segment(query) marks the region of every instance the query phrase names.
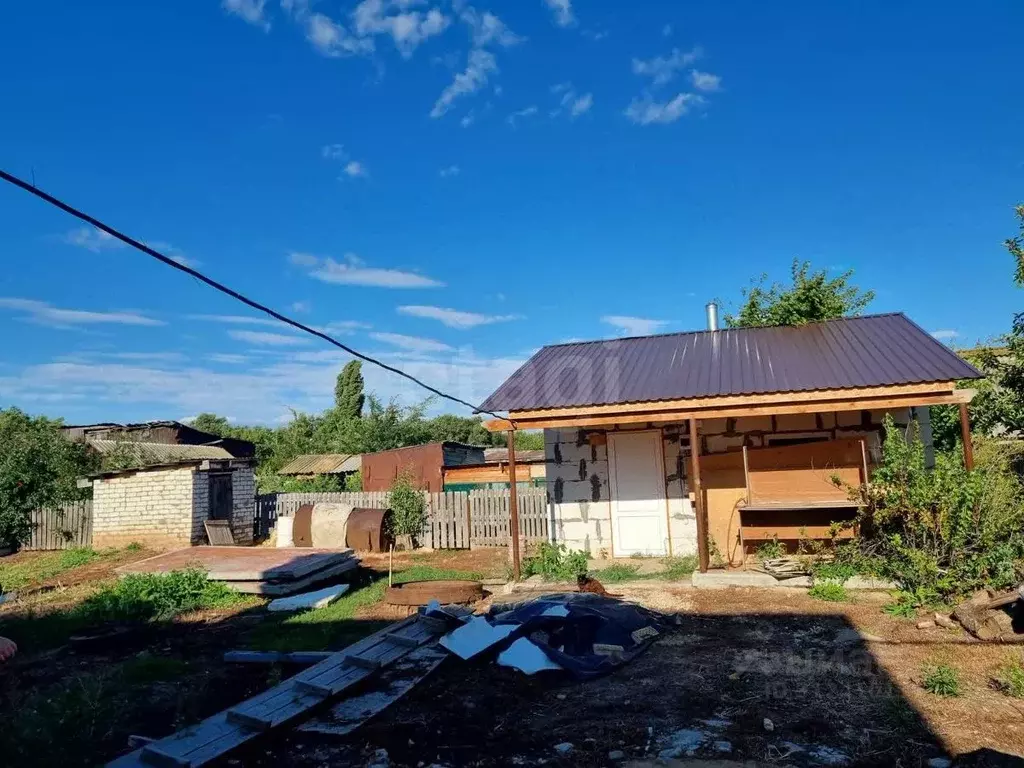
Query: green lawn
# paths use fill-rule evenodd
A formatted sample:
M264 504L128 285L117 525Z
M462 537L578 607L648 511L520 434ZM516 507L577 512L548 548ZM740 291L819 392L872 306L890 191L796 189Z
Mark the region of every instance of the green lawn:
M74 569L105 558L111 558L119 554L120 550L111 550L101 553L89 548L78 548L55 552L46 552L30 558L21 558L11 562L0 561L0 587L5 592L12 592L35 586Z
M387 575L364 571L348 593L327 607L276 618L269 617L251 632L247 638L247 645L256 650L307 651L340 649L380 629L390 622L375 620L359 620L354 614L381 601L387 585ZM394 583L425 580L470 579L481 579L480 573L435 568L427 565L414 565L394 574Z

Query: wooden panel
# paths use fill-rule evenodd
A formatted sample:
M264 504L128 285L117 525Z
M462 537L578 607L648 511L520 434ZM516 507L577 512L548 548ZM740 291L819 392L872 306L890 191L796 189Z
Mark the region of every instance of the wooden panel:
M31 538L22 548L26 550L60 550L91 546L92 541L93 516L91 500L83 500L69 503L59 507L32 510L30 517L32 527Z
M826 539L830 537L831 526L784 526L780 525L774 526L743 526L744 541L750 546L755 546L760 542L777 538L781 540L797 540L801 538L812 539ZM837 538L845 539L854 537L853 529L844 529L837 534Z
M749 477L750 485L750 504L791 502L800 503L833 501L840 502L848 499L848 493L844 486L836 486L832 481L833 476L854 487L859 486L861 481L861 470L858 461L858 466L848 467L836 467L766 470L751 470Z

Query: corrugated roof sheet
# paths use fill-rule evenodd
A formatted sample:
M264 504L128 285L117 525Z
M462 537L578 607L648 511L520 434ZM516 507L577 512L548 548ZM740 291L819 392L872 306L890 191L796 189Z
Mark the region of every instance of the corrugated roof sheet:
M797 326L748 328L668 334L548 346L540 350L481 405L481 409L508 411L719 396L760 394L897 385L977 378L982 375L903 314L895 313L833 320Z
M538 450L517 450L516 455L517 463L528 463L543 462L545 459L545 451L542 449ZM508 448L499 448L488 448L484 450L484 457L485 463L508 463Z
M178 461L185 462L211 459L220 460L233 458L232 454L223 448L214 446L201 446L154 443L126 440L88 440L87 444L102 455L108 455L117 451L123 451L125 456L133 458L140 467L156 464L170 464Z
M298 475L335 474L359 471L361 467L361 454L315 454L313 455L301 455L295 458L277 472L283 475Z

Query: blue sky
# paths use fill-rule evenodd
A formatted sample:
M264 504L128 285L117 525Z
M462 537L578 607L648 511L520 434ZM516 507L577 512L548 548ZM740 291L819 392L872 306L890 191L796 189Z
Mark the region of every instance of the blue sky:
M855 268L859 283L878 292L871 311L902 311L955 345L1003 333L1022 303L1002 241L1016 230L1011 206L1024 200L1024 118L1019 43L1024 5L1013 0L980 3L660 2L597 0L525 0L473 3L449 0L224 0L135 3L14 3L0 25L0 165L251 295L473 401L480 401L537 348L547 343L636 332L700 329L708 299L736 303L741 288L760 272L784 278L794 257L837 270ZM260 319L189 278L115 244L12 187L0 190L0 403L79 421L183 418L208 409L245 422L279 423L292 409L318 410L329 404L333 378L346 356ZM385 397L420 397L402 381L367 369L368 386Z

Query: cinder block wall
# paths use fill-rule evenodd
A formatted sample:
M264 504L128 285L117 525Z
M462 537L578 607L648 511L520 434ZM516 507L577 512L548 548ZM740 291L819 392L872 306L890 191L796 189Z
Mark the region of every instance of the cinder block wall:
M194 472L192 467L166 469L142 471L96 480L93 484L93 547L100 548L125 545L136 542L156 548L189 546L192 531L193 481Z

